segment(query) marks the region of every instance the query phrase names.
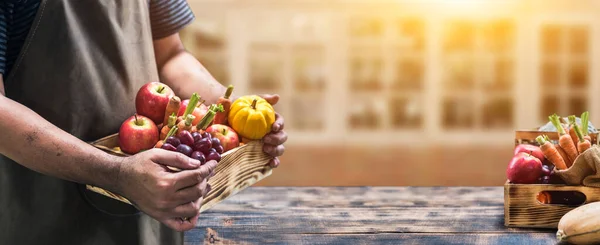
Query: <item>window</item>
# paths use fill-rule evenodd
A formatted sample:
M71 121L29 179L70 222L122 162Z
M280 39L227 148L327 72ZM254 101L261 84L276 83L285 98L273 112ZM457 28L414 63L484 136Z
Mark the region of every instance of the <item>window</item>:
M283 68L283 63L284 59L281 45L273 43L255 43L250 45L249 60L249 86L252 90L251 93L270 93L282 90Z
M291 122L292 128L299 131L319 131L325 129L326 114L325 107L325 79L325 66L323 54L323 48L319 45L293 45L291 55L292 62L293 86L294 93L290 95L292 99L291 110L294 112L287 116Z
M486 129L505 129L512 128L513 122L513 110L514 104L512 90L515 79L514 74L514 25L512 21L504 19L481 21L457 20L448 22L443 33L443 53L444 70L441 108L442 128L449 129L477 130Z
M579 115L588 108L589 98L586 92L589 86L589 62L587 54L589 51L589 27L585 25L573 24L544 24L540 31L540 74L541 108L539 118L543 121L547 121L549 115L556 113L560 115Z

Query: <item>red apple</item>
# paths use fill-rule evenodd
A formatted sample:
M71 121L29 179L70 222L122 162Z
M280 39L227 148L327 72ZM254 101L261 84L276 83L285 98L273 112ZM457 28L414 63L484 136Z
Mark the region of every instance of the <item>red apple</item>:
M539 178L542 177L543 173L542 162L536 157L532 155L527 153L522 152L515 155L511 160L506 171L507 176L508 180L512 183L519 184L532 184L537 183Z
M521 152L529 153L530 154L539 159L540 159L541 162L544 162L545 158L545 157L542 151L539 146L534 145L524 144L520 144L516 146L514 150L514 155L516 155Z
M174 96L174 92L170 87L165 84L158 82L151 82L144 85L139 89L137 94L135 103L136 109L137 114L150 118L155 124L159 124L163 121L166 109L166 107L171 96Z
M137 114L124 121L119 130L119 145L122 151L129 154L135 154L141 151L153 148L159 139L158 127L156 125L150 118Z
M238 134L230 127L226 125L218 124L214 124L209 127L205 130L214 138L218 138L220 141L223 147L224 153L234 148L238 147L240 142Z
M192 112L191 114L195 116L195 118L192 123L192 125L197 125L201 120L207 113L208 111L208 107L203 104L199 103L198 103L196 107ZM181 101L180 108L177 115L178 117L183 115L184 114L189 102L189 99L188 99Z

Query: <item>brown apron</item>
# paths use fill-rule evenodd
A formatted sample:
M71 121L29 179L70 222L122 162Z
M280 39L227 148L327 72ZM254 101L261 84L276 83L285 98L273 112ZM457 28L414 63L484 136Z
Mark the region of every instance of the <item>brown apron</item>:
M28 36L19 57L5 81L6 96L30 108L58 127L85 141L91 141L117 132L121 123L135 112L134 100L137 90L145 83L158 80L153 50L149 13L148 0L42 0ZM129 206L85 190L81 185L36 173L0 155L0 244L100 244L104 245L119 244L183 244L183 233L174 231Z

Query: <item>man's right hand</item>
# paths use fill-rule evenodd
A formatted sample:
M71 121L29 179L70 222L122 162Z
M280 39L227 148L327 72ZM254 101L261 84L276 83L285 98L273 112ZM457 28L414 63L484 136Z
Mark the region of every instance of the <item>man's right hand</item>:
M209 161L200 167L200 162L180 153L154 148L123 159L118 179L118 191L132 202L138 209L175 230L180 231L190 230L196 225L203 199L210 190L207 182L217 165L217 161ZM183 170L180 172L174 172L166 168L167 165Z

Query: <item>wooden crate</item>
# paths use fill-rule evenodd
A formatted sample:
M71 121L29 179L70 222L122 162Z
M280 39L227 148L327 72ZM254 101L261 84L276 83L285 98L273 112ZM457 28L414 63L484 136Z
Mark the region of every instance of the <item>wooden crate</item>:
M222 158L215 170L215 174L208 182L211 186L211 190L204 199L200 212L206 211L215 205L229 197L267 177L272 174L272 169L268 164L272 157L263 152L263 143L260 141L251 141L246 144L222 154ZM120 150L118 142L118 134L114 134L92 142L91 145L113 155L126 157L128 155ZM98 187L87 185L86 189L120 201L128 204L132 204L126 198Z
M600 188L580 186L572 186L552 184L512 184L507 181L504 185L504 209L505 226L510 227L537 228L547 228L556 229L559 221L562 216L569 211L579 206L592 202L600 201ZM545 204L538 201L538 195L544 191L567 194L571 194L577 192L585 196L585 202L575 205L565 204ZM519 144L529 144L538 145L534 138L545 133L552 140L557 140L559 135L555 132L549 132L533 130L524 130L515 132L515 146ZM593 144L596 144L598 139L598 133L590 133Z

